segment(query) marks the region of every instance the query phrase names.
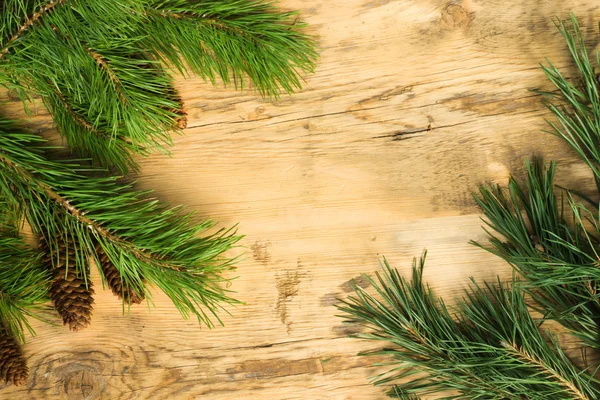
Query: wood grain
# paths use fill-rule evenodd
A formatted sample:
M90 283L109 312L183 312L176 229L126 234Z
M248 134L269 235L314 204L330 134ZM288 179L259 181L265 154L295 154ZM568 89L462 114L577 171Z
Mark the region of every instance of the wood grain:
M78 333L34 323L39 335L29 339L24 349L32 373L27 387L0 389L2 399L383 399L382 389L370 386L367 379L380 370L371 366L375 360L355 356L374 345L345 338L357 328L345 325L336 316L335 302L350 292L349 280L378 269L377 259L384 255L398 268L408 270L411 258L429 249L427 277L440 294L450 298L467 284L469 275L488 279L510 272L505 264L466 243L471 239L484 240L479 214L470 194L483 181L506 183L509 173L523 174L524 158L536 153L559 161L559 182L591 189L591 175L558 140L542 132L547 114L531 89L548 87L538 64L547 57L560 67L570 68L565 46L552 23L552 17L566 17L571 10L580 16L591 48L599 42L596 29L600 14L596 0L451 1L423 0L283 0L281 7L299 9L321 44L321 59L316 74L307 77L304 91L272 103L222 87L214 88L197 78L179 79L178 85L190 117L185 135L176 138L171 158L155 155L142 160L141 188L155 188L159 197L174 204L184 204L227 227L239 222L246 253L232 288L246 305L231 309L232 316L224 316L225 327L210 330L183 320L162 294L154 295L155 308L136 307L124 317L117 301L108 291L98 293L92 327ZM28 122L42 133L52 131L46 110L38 109ZM21 106L4 93L4 110L22 118Z

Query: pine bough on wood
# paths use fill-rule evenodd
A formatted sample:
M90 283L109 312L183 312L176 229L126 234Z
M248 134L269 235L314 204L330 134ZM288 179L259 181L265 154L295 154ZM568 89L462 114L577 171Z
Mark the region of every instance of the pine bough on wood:
M279 11L270 2L259 0L50 0L9 0L0 2L0 83L19 96L28 110L32 99L38 96L50 112L56 126L75 155L86 160L64 161L39 137L18 127L4 116L0 116L0 320L0 378L21 385L27 378L27 369L18 343L24 341L29 316L52 322L53 317L45 304L50 300L70 330L84 329L90 322L94 304L90 263L93 259L104 282L123 303L123 310L146 299L151 301L150 285L157 287L169 297L184 317L194 316L210 328L225 305L238 303L224 287L229 281L222 274L233 268L234 260L222 255L240 240L234 229L215 230L211 221L198 222L192 214L160 203L147 191L139 191L118 176L137 170L135 157L157 149L167 153L171 133L181 131L187 124L185 107L173 84L173 73L193 73L216 85L219 81L240 90L251 88L267 99L300 88L302 73L312 72L317 57L313 40L305 34L294 12ZM18 234L24 220L40 240L38 252L28 248Z
M502 284L478 286L474 283L454 309L448 309L422 281L423 260L413 267L413 281L407 281L385 263L383 274L371 281L377 293L374 297L364 289L356 288L356 294L343 302L340 308L349 321L370 327L372 332L358 337L387 342L389 347L375 353L389 356L391 370L376 380L377 384L394 383L388 393L390 397L412 399L433 394L448 399L600 399L599 364L596 357L584 357L583 363L576 363L564 353L555 334L543 328L543 321L554 320L580 341L583 354L600 350L600 216L598 198L600 186L600 83L598 76L600 57L597 53L595 67L589 59L577 20L572 16L569 22L557 22L580 76L569 80L550 61L541 67L557 90L541 93L556 120L550 122L551 133L563 139L591 170L596 182L596 194L590 198L579 191L555 187L556 164L545 165L539 158L527 163L527 181L522 185L512 176L507 188L485 184L475 197L485 216L491 245L480 245L510 263L519 278L508 285ZM538 312L542 317L535 320L529 310ZM527 305L525 296L533 301Z
M370 333L356 335L357 337L387 343L384 349L362 353L362 355L384 355L391 371L377 378L376 384L394 383L387 394L391 397L409 399L417 396L446 395L445 399L583 399L592 400L600 397L600 384L591 375L594 371L586 371L577 367L561 349L559 340L550 332L541 330L538 322L530 314L524 296L516 282L509 286L499 283L480 286L473 282L455 308L448 308L422 280L425 256L418 262L414 262L411 281L406 280L384 260L383 273L376 275L376 279L367 278L377 295L370 295L367 290L357 287L356 292L340 305L339 309L346 314L348 322L359 324L370 329Z
M24 99L38 94L51 112L59 130L78 153L93 158L98 164L124 173L136 167L133 153L147 154L150 149L164 149L170 142L169 132L185 125L185 110L173 85L172 69L185 74L188 70L216 84L217 78L240 89L250 86L265 97L277 97L281 90L291 92L301 84L298 72L312 72L316 58L315 43L301 31L304 25L296 21L296 12L279 12L268 2L260 0L130 0L120 1L98 0L57 0L45 1L7 0L0 5L0 79Z

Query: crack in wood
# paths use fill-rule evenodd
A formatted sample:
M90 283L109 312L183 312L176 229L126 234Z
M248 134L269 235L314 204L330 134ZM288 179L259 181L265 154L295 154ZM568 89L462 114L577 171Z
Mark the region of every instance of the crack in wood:
M427 132L431 131L435 129L443 128L449 126L432 127L430 123L427 127L423 128L416 128L398 131L389 134L372 137L372 139L388 138L392 138L392 141L396 141L410 139L416 137L423 135L411 136L407 135L413 135L419 133Z

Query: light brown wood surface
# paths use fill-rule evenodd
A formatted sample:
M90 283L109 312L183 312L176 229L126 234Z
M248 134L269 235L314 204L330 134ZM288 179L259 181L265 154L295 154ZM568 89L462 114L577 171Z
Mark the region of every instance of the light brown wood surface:
M299 9L320 43L321 58L315 75L306 76L305 90L272 103L192 78L177 81L191 119L184 136L176 137L171 158L157 155L142 160L141 188L154 188L159 197L174 204L186 204L200 215L217 219L222 227L238 223L247 255L239 265L232 288L246 305L230 309L232 316L223 315L225 326L210 330L182 319L164 295L155 294L155 308L137 307L123 317L118 300L108 292L98 292L92 326L79 333L35 323L38 334L23 347L31 370L27 386L0 388L1 399L383 399L382 389L371 386L367 378L381 370L370 366L374 360L355 355L375 345L345 338L357 328L343 324L334 307L337 298L349 294L349 280L378 269L378 258L385 255L393 265L408 272L412 258L429 249L427 277L439 293L450 299L468 284L468 277L489 278L510 273L506 264L467 244L470 239L485 240L479 215L470 193L486 180L505 184L510 172L522 176L525 158L536 153L559 161L559 183L591 188L591 175L557 139L541 132L548 114L530 89L549 87L538 65L546 56L562 68L570 65L565 47L551 20L574 11L582 20L590 47L597 43L598 2L593 0L448 1L428 0L285 0L279 4L286 9ZM52 129L46 111L41 109L29 122L41 130ZM3 95L15 117L22 117L21 106Z

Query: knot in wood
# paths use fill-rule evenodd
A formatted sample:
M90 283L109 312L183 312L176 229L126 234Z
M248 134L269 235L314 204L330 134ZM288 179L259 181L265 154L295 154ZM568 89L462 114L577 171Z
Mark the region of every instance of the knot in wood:
M468 12L465 8L458 4L452 3L446 5L442 11L441 16L440 24L442 29L447 30L452 30L457 29L464 28L468 27L472 19L472 14Z
M62 399L78 399L93 400L100 399L103 385L97 369L92 366L77 362L72 362L58 367L54 374L60 381L59 391Z

